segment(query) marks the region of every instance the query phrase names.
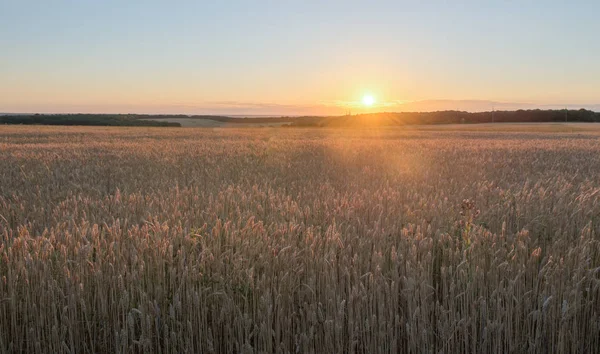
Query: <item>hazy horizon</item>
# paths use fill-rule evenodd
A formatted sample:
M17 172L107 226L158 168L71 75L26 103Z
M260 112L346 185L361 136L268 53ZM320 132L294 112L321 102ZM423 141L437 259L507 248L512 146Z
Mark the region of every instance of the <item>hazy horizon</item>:
M223 110L207 110L203 108L195 109L188 107L169 107L153 110L152 108L136 109L136 107L124 107L106 110L92 110L79 106L74 106L70 109L41 111L37 110L7 111L0 111L0 114L106 114L131 114L154 115L214 115L236 117L269 117L292 116L335 116L349 114L399 112L425 112L448 111L487 112L494 111L506 111L534 109L548 110L557 109L586 109L600 113L600 104L551 104L547 105L524 103L516 103L485 101L465 100L456 101L448 100L423 100L425 101L408 102L384 109L367 111L359 109L355 111L351 109L341 110L343 109L318 110L319 107L309 107L305 110L277 113L277 110L261 113L265 107L251 108L241 108L236 111L230 108ZM271 106L277 109L277 105Z
M564 108L600 110L600 68L596 62L600 55L600 45L595 37L600 31L600 3L587 1L564 3L557 1L533 1L526 4L499 1L414 4L406 2L365 2L345 1L288 3L235 1L224 4L184 1L174 4L153 1L124 3L114 0L100 2L44 1L13 2L0 0L0 45L6 49L0 57L0 112L21 113L112 113L255 115L338 115L347 113L454 110L487 111L495 109Z

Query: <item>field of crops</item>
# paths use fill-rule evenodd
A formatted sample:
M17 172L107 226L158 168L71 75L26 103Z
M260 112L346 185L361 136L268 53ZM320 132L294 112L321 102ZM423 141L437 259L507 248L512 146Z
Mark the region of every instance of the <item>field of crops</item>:
M0 352L64 353L384 353L493 352L497 353L598 352L600 345L600 135L596 132L527 132L297 129L289 128L235 129L122 128L2 126L0 130Z

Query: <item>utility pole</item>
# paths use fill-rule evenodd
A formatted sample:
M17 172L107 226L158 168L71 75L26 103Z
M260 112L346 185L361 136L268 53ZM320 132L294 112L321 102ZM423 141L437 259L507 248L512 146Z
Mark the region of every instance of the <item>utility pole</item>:
M492 109L492 123L495 123L495 106L493 106Z
M565 122L568 122L568 110L566 106L565 109Z

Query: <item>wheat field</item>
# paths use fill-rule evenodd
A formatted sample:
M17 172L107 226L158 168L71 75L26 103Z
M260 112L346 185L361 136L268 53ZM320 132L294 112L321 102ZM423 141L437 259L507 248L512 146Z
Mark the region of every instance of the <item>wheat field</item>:
M1 126L0 135L0 353L545 353L591 353L600 351L600 135L596 132L525 132L289 129L283 128L238 129L104 128Z

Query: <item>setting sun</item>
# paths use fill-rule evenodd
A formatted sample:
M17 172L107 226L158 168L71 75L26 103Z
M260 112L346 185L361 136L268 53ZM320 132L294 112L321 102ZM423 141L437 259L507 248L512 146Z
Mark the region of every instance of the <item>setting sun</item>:
M372 106L375 102L375 98L371 95L365 95L362 100L363 104L367 106Z

